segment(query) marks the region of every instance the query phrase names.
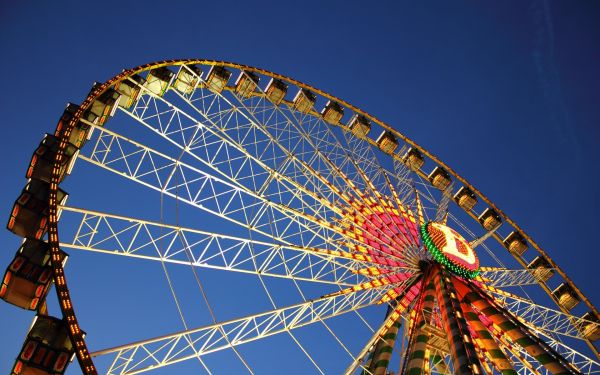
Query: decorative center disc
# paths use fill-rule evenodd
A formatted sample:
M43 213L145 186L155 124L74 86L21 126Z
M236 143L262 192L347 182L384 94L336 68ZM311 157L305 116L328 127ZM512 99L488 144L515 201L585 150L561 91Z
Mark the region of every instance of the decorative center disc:
M459 234L454 230L447 226L436 222L427 222L421 226L420 231L423 242L425 246L435 260L449 269L456 274L467 279L471 279L477 276L479 272L479 259L467 241Z

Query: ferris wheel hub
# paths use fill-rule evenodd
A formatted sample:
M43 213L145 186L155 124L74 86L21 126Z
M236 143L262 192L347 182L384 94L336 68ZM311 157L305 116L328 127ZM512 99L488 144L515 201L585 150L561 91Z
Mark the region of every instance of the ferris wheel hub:
M479 260L475 252L466 240L453 229L443 224L436 222L427 222L421 226L420 231L421 237L426 249L431 255L434 261L444 266L457 275L467 279L475 278L479 273Z

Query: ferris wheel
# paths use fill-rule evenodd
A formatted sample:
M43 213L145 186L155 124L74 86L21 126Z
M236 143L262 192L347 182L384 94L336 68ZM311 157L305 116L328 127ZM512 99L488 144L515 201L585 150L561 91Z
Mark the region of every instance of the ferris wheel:
M2 278L0 298L36 314L22 347L16 347L13 374L63 374L74 355L85 374L186 373L219 373L479 374L600 373L599 352L600 327L598 311L566 274L538 244L477 189L440 160L389 125L345 101L296 80L261 69L228 62L205 60L177 60L154 63L125 71L102 84L95 84L81 105L68 104L53 134L46 134L35 151L26 172L27 183L15 203L6 227L24 240ZM48 294L53 284L58 298Z

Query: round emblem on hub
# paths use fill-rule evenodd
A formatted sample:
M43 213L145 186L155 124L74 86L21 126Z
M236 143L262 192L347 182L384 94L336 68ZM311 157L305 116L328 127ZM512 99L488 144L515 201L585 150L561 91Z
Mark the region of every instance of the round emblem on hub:
M427 222L421 226L420 233L425 246L432 256L434 260L443 265L459 276L469 279L476 277L479 272L479 259L467 241L459 234L448 226L435 222Z

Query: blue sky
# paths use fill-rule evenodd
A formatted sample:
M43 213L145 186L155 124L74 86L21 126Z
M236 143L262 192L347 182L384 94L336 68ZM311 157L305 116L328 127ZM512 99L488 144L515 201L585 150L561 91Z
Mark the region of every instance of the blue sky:
M344 1L288 3L273 1L243 2L106 2L91 4L73 1L16 3L0 0L0 36L2 84L0 103L5 144L0 150L3 179L0 208L8 219L9 210L25 182L24 175L29 158L44 133L52 131L66 101L81 102L94 81L103 81L128 68L162 59L197 58L227 60L268 69L297 79L342 98L385 121L439 157L488 196L536 240L569 275L594 303L599 301L597 265L600 260L596 242L600 208L598 166L599 160L600 108L597 104L599 81L600 4L596 2L548 2L535 0L486 3L473 1L416 3L384 1L365 6L362 2ZM9 371L32 315L1 303L0 312L5 324L0 362L0 371ZM20 240L7 231L0 231L0 240L6 250L0 253L0 266L7 266ZM96 285L82 288L80 294L97 293L110 299L110 293ZM74 252L66 275L80 272ZM83 327L93 336L93 328ZM98 304L107 304L98 296Z

